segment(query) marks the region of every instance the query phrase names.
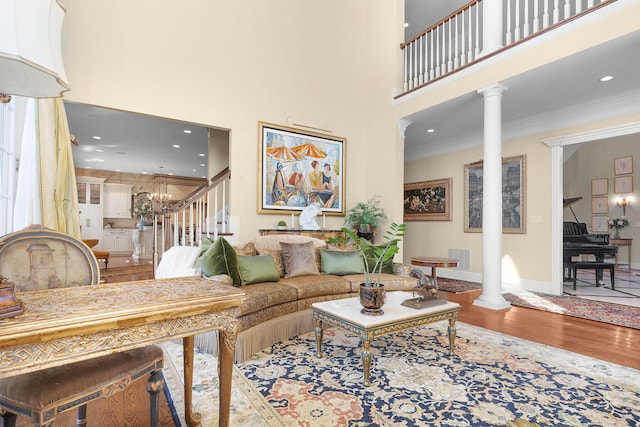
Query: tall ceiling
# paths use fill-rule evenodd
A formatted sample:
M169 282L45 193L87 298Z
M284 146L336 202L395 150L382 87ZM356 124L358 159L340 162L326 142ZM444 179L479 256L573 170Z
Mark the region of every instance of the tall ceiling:
M508 89L502 100L503 137L507 139L570 125L577 125L596 118L602 119L626 111L640 111L640 33L636 32L502 82ZM71 133L76 136L80 146L74 148L74 160L76 167L135 173L170 173L177 176L206 177L206 157L200 156L207 153L207 127L78 104L66 103L67 112ZM427 157L482 144L483 108L482 96L471 93L407 117L412 123L405 132L405 160ZM405 0L405 37L409 38L466 4L467 0ZM613 75L614 79L603 84L598 81L603 75ZM191 130L192 134L184 134L185 129ZM434 133L426 133L427 129L433 129Z

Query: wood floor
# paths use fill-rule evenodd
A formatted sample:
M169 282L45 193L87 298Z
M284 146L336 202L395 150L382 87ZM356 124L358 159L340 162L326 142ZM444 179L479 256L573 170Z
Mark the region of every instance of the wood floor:
M532 341L567 350L626 366L640 369L640 330L629 328L516 306L504 310L496 311L474 306L472 302L480 296L481 290L461 293L441 292L441 296L462 305L458 318L459 321ZM132 390L122 392L107 401L103 400L92 403L88 408L89 425L121 427L148 426L148 397L143 380ZM163 394L161 410L161 426L174 426L167 404ZM62 426L74 425L74 413L71 411L53 425ZM18 426L28 426L27 419L20 417ZM123 265L116 259L112 266Z

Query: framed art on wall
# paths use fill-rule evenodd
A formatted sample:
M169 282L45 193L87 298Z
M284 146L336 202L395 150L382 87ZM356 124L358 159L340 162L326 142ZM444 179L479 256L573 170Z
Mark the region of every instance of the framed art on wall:
M607 214L608 212L608 197L593 197L592 200L592 214Z
M633 173L633 156L625 156L627 157L616 158L614 161L614 167L615 175L620 175L629 174Z
M592 216L592 229L591 231L595 233L607 233L608 231L608 217L606 216Z
M601 178L599 179L592 179L591 182L591 193L593 196L602 195L607 195L608 193L608 178Z
M615 177L614 182L614 192L617 194L629 193L633 192L633 176L624 176L620 177Z
M505 157L502 161L502 219L503 233L520 234L526 233L526 155L517 155L519 156ZM464 232L482 232L482 205L483 183L483 162L479 161L464 166L464 204Z
M451 188L452 178L445 179L408 183L404 185L404 196L403 200L404 210L404 221L451 221Z
M346 138L287 127L263 122L259 122L259 152L258 213L279 214L301 211L308 206L318 203L322 206L322 214L335 215L345 215L345 150Z

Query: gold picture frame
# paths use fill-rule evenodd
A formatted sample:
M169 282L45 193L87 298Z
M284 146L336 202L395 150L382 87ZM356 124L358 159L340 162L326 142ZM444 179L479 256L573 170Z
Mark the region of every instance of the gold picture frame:
M526 154L502 158L502 199L503 233L510 234L526 234ZM483 161L464 165L464 232L482 232L482 207Z
M614 169L615 175L619 175L632 174L633 172L633 156L627 156L614 159Z
M315 203L321 203L323 215L345 215L346 172L345 168L346 138L309 131L259 121L258 149L259 153L258 214L284 214L302 210Z
M591 182L591 192L592 196L595 196L608 195L608 178L600 178L596 179L592 179Z
M609 211L608 206L608 197L592 197L592 201L591 205L592 209L592 214L608 214Z
M633 176L629 175L630 176L625 176L615 177L614 182L614 190L615 194L622 194L629 193L633 192Z
M452 197L451 190L452 178L441 179L404 184L404 196L403 200L404 212L404 221L452 221L451 201Z

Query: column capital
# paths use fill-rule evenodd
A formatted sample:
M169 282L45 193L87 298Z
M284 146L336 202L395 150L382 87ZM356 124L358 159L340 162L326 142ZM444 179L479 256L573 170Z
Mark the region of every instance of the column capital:
M411 123L412 125L412 121L404 119L399 119L396 121L399 131L401 139L405 139L405 132L407 128Z
M495 83L485 87L477 90L477 93L482 95L485 97L495 95L500 95L508 90L508 87L499 83Z

